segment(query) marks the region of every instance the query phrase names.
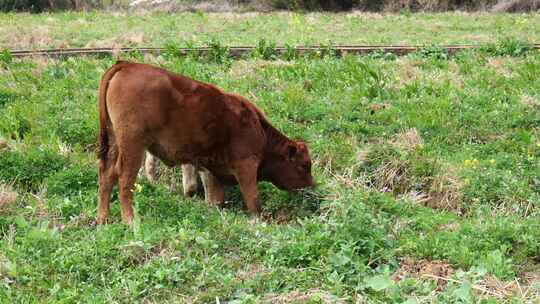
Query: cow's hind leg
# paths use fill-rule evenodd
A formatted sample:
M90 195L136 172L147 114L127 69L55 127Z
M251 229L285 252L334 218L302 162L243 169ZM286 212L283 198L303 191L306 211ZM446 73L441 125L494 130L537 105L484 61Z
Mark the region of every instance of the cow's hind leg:
M131 225L133 218L133 198L134 186L137 176L137 174L141 166L145 150L143 146L136 143L136 142L132 142L128 145L124 144L123 147L130 147L127 149L120 149L116 170L119 172L118 182L119 186L119 195L122 218L124 222Z
M98 224L105 224L109 213L110 197L112 190L114 186L118 181L118 177L117 173L115 169L115 165L117 161L117 151L115 146L111 146L107 154L107 158L99 160L99 193L97 213L97 218L96 220Z
M200 171L201 180L203 184L205 195L205 200L211 204L222 205L225 200L225 192L223 186L208 170L204 169Z
M187 197L192 197L197 191L197 185L198 187L197 178L197 168L194 166L190 164L185 164L181 166L182 174L182 179L184 195Z

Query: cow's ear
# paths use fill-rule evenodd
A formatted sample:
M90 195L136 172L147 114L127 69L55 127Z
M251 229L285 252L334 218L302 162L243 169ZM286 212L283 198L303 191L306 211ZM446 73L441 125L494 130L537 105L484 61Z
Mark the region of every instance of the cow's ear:
M288 160L292 160L295 156L297 153L297 147L294 145L292 144L288 146L288 152L287 150Z

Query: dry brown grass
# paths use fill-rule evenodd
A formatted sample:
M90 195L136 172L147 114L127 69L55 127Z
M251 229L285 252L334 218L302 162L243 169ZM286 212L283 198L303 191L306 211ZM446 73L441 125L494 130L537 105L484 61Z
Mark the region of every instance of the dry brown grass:
M374 103L369 105L370 111L371 114L375 114L377 112L388 109L392 106L391 105L389 102L385 102L383 103Z
M114 49L118 49L122 47L138 46L143 45L149 41L144 34L144 33L136 31L124 33L121 35L105 39L96 40L90 41L85 45L85 48L89 48L110 47ZM117 54L113 54L114 56L119 55Z
M403 193L408 191L411 183L411 178L409 175L409 163L401 160L392 158L385 161L373 172L374 180L376 188L384 192ZM396 134L389 144L400 150L410 152L422 146L423 142L417 130L415 128Z
M521 104L522 104L527 107L534 109L540 110L540 101L539 99L528 95L522 95L520 99Z
M402 197L434 209L450 211L460 214L464 213L467 209L461 204L462 200L462 184L455 170L451 168L446 168L446 170L441 170L441 173L434 176L431 179L421 190L410 190L403 194Z
M0 151L2 150L6 150L10 148L8 141L6 139L0 138Z
M132 2L131 8L135 8L139 11L146 11L150 10L154 11L173 12L199 11L210 12L231 12L242 11L248 9L263 11L269 10L270 8L265 1L253 1L248 6L244 5L240 5L232 2L234 1L222 0L196 1L192 2L161 0L140 0Z
M0 28L0 33L5 39L3 42L11 48L14 49L41 48L45 48L49 47L53 44L53 40L52 35L48 26L37 26L33 27L23 28L16 26L8 26L4 28ZM14 32L18 34L9 34ZM4 35L1 33L5 31Z
M236 273L236 278L240 280L241 281L247 281L252 280L257 277L257 276L266 272L267 270L265 266L261 264L250 264L243 268L244 269L239 269Z
M11 185L4 184L0 184L0 211L4 210L5 209L10 205L16 202L16 201L18 197L18 193L14 191Z
M536 272L526 272L521 274L512 281L503 281L494 276L489 274L480 279L472 283L472 288L481 299L485 297L494 298L500 301L504 301L512 299L525 303L537 303L540 298L540 273ZM445 261L435 260L431 261L427 260L420 260L416 261L411 258L406 257L401 261L399 269L393 275L393 279L398 282L406 278L415 278L423 280L434 280L437 285L436 291L443 291L449 283L457 284L461 285L463 282L452 277L455 271L451 265Z
M35 202L36 207L36 211L35 216L39 219L46 219L51 220L51 225L55 225L55 219L50 216L47 206L47 199L46 201L47 193L47 189L44 187L39 189L37 193L30 193Z
M427 196L426 205L432 208L437 209L450 211L454 211L458 213L463 213L465 208L461 205L462 197L462 184L455 169L451 168L448 168L434 178L431 183L431 187L428 191Z
M397 90L401 88L407 84L416 80L419 80L422 74L422 72L419 67L419 61L405 57L400 57L396 62L396 68L395 77L396 82L394 86Z
M540 10L540 0L500 0L497 4L492 7L492 11L497 12L514 12L535 11Z
M446 287L448 280L454 273L454 269L448 262L439 260L420 260L416 261L410 258L404 258L401 262L398 270L393 275L394 281L398 282L406 278L424 278L435 279L437 286L437 291L441 291Z
M396 134L391 142L392 145L399 149L407 151L411 151L415 149L423 147L423 141L421 137L416 128L413 128L406 131Z
M423 11L443 11L461 8L463 9L468 7L461 5L456 5L456 1L448 0L395 0L393 1L389 0L385 0L383 6L385 11L399 11L405 9L416 11L422 10ZM485 0L481 1L476 1L481 5L487 1Z
M250 77L256 74L261 70L266 68L270 66L287 66L295 64L289 61L277 60L271 60L273 61L258 59L260 60L238 60L233 63L229 71L229 75L235 78L243 78Z
M392 192L397 194L402 193L406 193L409 189L410 181L408 169L408 164L398 159L392 159L386 161L373 172L374 180L375 187L379 190L383 192Z
M506 59L502 58L493 57L488 59L488 63L489 67L493 69L496 74L503 76L506 78L510 78L512 75L512 71L508 68Z
M326 303L331 304L346 303L345 299L339 298L326 291L318 289L310 289L306 291L300 291L296 290L283 294L275 295L277 294L269 294L263 297L262 303L275 304L302 303L313 303L312 301L316 299L318 303Z
M373 177L366 176L360 181L368 181L371 186L380 191L393 193L397 197L405 198L417 203L436 209L456 212L458 214L464 213L465 209L462 205L462 183L455 168L440 163L415 152L423 147L423 141L418 131L413 128L397 134L389 141L390 146L408 155L405 159L395 156L387 156L373 171L367 174ZM370 163L372 158L378 158L377 152L373 152L368 148L360 151L357 157L359 167ZM414 167L419 165L431 168L432 172L427 175L417 176ZM421 163L415 164L416 160ZM412 158L411 155L418 155Z

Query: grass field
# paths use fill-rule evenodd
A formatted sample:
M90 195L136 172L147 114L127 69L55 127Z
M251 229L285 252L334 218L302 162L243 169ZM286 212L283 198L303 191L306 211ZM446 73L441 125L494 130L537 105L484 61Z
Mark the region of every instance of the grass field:
M13 60L6 52L0 55L0 194L0 303L142 302L247 303L466 303L533 302L540 300L540 54L477 27L482 40L496 42L488 49L464 52L449 58L434 46L402 58L385 55L337 58L316 54L291 60L264 60L264 51L237 62L218 54L210 58L176 57L172 52L159 57L132 54L126 58L156 64L246 96L263 109L275 126L290 136L304 138L310 145L318 189L305 196L285 193L268 184L260 184L264 214L260 219L245 214L238 189L230 189L225 209L212 208L200 198L182 198L177 172L164 170L160 183L152 186L141 177L136 188L137 220L132 230L121 224L116 195L111 208L113 224L94 227L97 186L96 140L98 127L96 95L100 75L115 61L109 57ZM356 32L357 42L468 42L465 19L480 18L518 37L534 40L539 30L512 31L505 26L517 20L528 20L524 24L538 23L538 15L443 15L381 16L380 33L391 18L408 18L409 22L432 21L433 28L417 31L400 28L379 37L372 33L366 39ZM53 46L62 41L74 47L116 36L123 20L98 12L87 17L106 16L103 29L91 22L79 36L67 25L84 17L72 13L49 15L0 15L0 42L15 38L2 24L15 19L15 28L24 24L46 24L51 17L60 30L72 35L53 37L45 45ZM266 15L249 17L254 32L238 38L233 23L225 23L221 43L256 44L264 33L259 24L270 23L279 27L297 18L290 14L284 19ZM350 41L339 29L306 35L292 30L271 37L277 41L310 42L338 37L344 42ZM165 24L182 21L165 15L153 15L156 25L148 44L159 46L175 35ZM182 19L195 28L202 27L199 14L186 14ZM328 15L301 15L321 23L329 22ZM208 26L192 40L204 42L212 26ZM464 29L452 31L434 24L451 24ZM429 36L438 27L441 36Z
M532 42L540 42L540 14L491 14L483 13L401 14L387 15L363 13L358 12L337 14L313 13L306 14L290 13L274 13L270 14L256 13L188 13L170 14L155 12L133 14L93 12L89 13L69 13L50 14L0 14L0 48L92 47L131 46L162 46L168 43L181 44L206 45L210 41L215 39L226 45L255 45L262 37L283 44L360 44L476 44L496 41L498 37L508 35Z

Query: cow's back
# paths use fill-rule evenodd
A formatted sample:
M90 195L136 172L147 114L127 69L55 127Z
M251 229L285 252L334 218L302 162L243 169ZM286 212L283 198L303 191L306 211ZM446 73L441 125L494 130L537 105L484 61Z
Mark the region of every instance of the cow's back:
M217 88L149 65L130 63L121 63L124 65L112 78L109 84L106 103L114 133L135 136L147 146L149 150L166 162L171 163L188 162L196 155L212 155L228 138L227 129L224 118L226 107L224 94Z

